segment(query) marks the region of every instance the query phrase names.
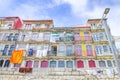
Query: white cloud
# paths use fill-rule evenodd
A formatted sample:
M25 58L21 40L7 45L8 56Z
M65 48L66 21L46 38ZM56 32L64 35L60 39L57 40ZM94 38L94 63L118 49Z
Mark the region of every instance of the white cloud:
M119 6L120 8L119 4L118 6L111 6L113 5L109 6L105 5L102 6L94 5L93 9L89 10L88 10L87 6L88 8L87 4L88 0L59 0L58 3L59 4L67 3L71 5L71 7L73 15L74 15L78 17L84 19L80 21L83 21L81 22L85 24L87 19L85 18L91 19L89 18L94 18L92 19L97 18L101 18L103 14L104 10L106 7L110 7L111 9L111 10L107 17L108 19L108 23L111 29L112 34L115 36L120 36L120 30L119 32L120 28L119 26L120 24L119 20L120 16ZM115 4L114 0L113 0L114 4ZM116 5L118 3L117 1Z

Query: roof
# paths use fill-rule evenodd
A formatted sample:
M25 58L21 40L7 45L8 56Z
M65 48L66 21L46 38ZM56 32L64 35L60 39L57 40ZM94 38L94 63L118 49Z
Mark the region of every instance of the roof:
M23 20L23 22L48 22L53 23L53 20Z
M88 19L87 23L91 23L100 22L101 21L101 17L100 19ZM107 18L103 19L106 20L107 20Z

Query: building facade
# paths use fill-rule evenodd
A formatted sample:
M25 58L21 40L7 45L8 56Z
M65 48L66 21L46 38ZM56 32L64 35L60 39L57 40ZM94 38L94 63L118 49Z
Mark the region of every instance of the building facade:
M1 17L0 20L0 51L0 80L31 80L111 80L115 79L116 80L120 80L118 76L118 72L117 72L113 54L109 45L105 30L104 31L104 26L100 25L100 19L89 19L87 22L87 26L75 27L54 27L53 21L51 20L23 20L21 21L19 17ZM20 64L14 64L10 62L10 59L14 50L25 50L25 52L22 58L22 63ZM105 18L106 22L108 21Z

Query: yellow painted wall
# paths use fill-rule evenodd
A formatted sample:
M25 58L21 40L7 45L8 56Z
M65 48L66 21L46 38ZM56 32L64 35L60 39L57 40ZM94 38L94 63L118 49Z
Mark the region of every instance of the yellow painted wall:
M84 44L82 44L82 48L83 56L86 56L86 45Z
M84 40L84 32L82 31L80 31L80 36L81 40Z

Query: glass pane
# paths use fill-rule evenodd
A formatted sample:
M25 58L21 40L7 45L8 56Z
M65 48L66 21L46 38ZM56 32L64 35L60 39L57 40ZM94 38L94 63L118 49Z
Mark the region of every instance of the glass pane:
M38 68L39 66L39 61L34 61L34 66L33 64L34 68Z
M75 48L75 55L77 56L81 56L82 54L82 49L81 45L76 45Z
M47 68L48 66L48 62L46 61L42 61L41 64L41 68Z
M58 67L63 68L65 65L64 61L59 61L58 63Z
M108 67L112 67L112 62L109 60L107 60Z
M3 55L6 55L8 50L9 45L5 45L3 52Z
M65 67L69 68L73 68L73 62L71 61L67 61L66 65L67 63L67 66Z
M106 67L105 61L99 61L99 66L102 67Z
M2 67L4 62L4 60L0 60L0 67Z
M83 61L79 60L81 61L77 61L77 68L84 68L84 64Z
M26 64L27 69L28 68L32 68L32 61L27 61Z
M4 66L5 67L9 67L10 61L8 60L6 60Z
M55 68L56 66L56 61L50 61L50 66L51 68Z
M93 54L92 50L92 46L91 45L87 45L86 47L87 51L87 55L90 56L94 55Z
M66 54L67 56L71 56L73 51L73 49L72 45L67 45L66 48Z

